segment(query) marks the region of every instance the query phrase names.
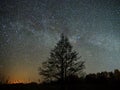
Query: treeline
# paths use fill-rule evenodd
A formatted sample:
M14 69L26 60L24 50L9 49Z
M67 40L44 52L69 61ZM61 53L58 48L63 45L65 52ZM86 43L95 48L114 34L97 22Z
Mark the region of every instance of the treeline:
M0 90L28 90L26 89L31 90L105 90L103 89L108 90L115 90L117 87L119 90L120 82L120 71L117 69L112 72L106 72L106 71L98 73L88 74L87 75L82 77L78 77L77 75L69 75L69 76L65 78L64 83L62 88L61 83L61 81L60 80L48 82L47 81L42 83L38 84L35 82L30 83L26 84L21 83L17 84L0 84Z
M71 75L65 78L67 79L64 80L64 84L73 84L71 85L76 84L80 84L78 85L85 84L83 85L88 84L98 84L96 83L101 84L108 84L106 83L110 84L109 83L113 84L117 84L120 83L120 71L117 69L116 69L112 72L107 72L107 71L95 73L91 73L81 77L79 77L76 75ZM45 83L54 84L59 84L60 83L59 79L58 81L45 82Z
M112 72L105 72L107 71L97 73L95 74L96 73L86 75L85 79L86 81L91 83L94 82L103 82L101 83L110 82L120 82L120 71L117 69L116 69Z
M104 83L108 82L115 83L116 81L116 83L120 82L120 71L117 69L116 69L112 72L107 72L107 71L95 73L91 73L86 75L87 76L79 77L75 75L68 76L65 80L65 83ZM10 79L7 79L4 77L0 75L0 84L8 84L9 80ZM46 81L41 84L48 83L50 83L48 84L53 83L58 83L61 81L57 80L59 81L54 81L48 82ZM38 84L35 82L34 82L34 83Z

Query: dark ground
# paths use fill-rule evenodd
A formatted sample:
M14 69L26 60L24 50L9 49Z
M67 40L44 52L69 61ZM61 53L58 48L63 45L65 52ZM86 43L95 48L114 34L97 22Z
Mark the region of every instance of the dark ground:
M63 87L65 88L61 88L61 85L59 84L54 83L50 84L52 83L46 84L38 84L34 83L28 84L11 84L7 85L9 84L0 85L0 90L120 90L120 83L106 83L102 82L104 83L79 83L67 84Z

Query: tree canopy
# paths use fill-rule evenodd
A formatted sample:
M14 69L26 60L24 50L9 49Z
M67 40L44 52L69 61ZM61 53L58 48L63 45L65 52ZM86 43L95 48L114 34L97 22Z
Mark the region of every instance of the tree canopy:
M61 37L60 39L54 48L54 49L51 50L50 55L47 61L46 61L42 63L42 67L39 68L39 74L43 76L44 76L45 79L50 80L65 80L67 76L68 77L73 75L77 75L81 73L84 68L84 61L80 61L80 58L82 57L79 57L77 52L74 50L67 37L62 34L61 33Z

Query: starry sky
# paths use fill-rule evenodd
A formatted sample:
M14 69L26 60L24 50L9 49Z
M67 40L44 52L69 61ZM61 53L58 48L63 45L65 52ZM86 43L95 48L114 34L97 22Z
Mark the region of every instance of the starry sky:
M49 53L51 49L52 49L59 39L61 32L68 36L69 40L74 47L74 49L78 51L80 55L85 62L86 69L84 71L87 73L94 73L104 71L112 71L120 68L120 0L0 0L0 72L10 79L12 83L13 82L25 82L38 81L38 79L41 79L38 73L38 68L41 64L41 62L45 61L49 57Z

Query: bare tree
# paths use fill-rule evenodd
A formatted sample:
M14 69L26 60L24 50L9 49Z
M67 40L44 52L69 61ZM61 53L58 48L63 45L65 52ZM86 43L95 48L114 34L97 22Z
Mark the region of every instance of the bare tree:
M2 74L0 72L0 84L8 84L9 80L9 78L7 78Z
M66 77L73 75L77 75L82 72L82 71L84 67L84 61L82 61L78 60L82 57L78 57L78 53L74 50L73 50L72 46L69 41L67 37L62 34L61 37L61 38L56 45L52 51L51 49L50 56L47 61L43 62L42 67L39 68L39 74L44 76L46 78L44 79L51 80L62 80L62 81L66 79Z

